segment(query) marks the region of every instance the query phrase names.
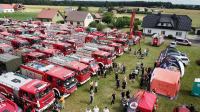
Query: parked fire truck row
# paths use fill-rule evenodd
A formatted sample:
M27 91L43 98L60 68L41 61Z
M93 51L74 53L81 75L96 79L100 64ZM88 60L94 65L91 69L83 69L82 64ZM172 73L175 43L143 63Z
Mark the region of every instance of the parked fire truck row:
M22 59L23 63L20 67L20 72L14 73L13 72L3 73L0 77L0 92L7 98L3 97L6 104L0 102L0 109L7 109L14 112L15 111L20 112L20 110L13 101L25 111L31 110L42 111L50 107L53 103L55 99L54 97L58 97L62 96L66 97L73 93L73 92L77 90L77 84L84 84L103 67L108 68L112 66L112 60L121 55L128 50L128 39L126 39L127 35L125 35L115 31L106 34L98 32L94 32L89 34L85 33L83 28L71 28L67 26L67 28L58 26L54 26L51 28L44 28L47 26L42 26L38 27L39 23L35 24L21 24L21 28L15 29L14 32L8 30L6 31L0 31L0 54L7 53L18 56ZM92 36L92 38L96 37L98 38L94 42L87 38ZM112 35L112 38L108 38Z

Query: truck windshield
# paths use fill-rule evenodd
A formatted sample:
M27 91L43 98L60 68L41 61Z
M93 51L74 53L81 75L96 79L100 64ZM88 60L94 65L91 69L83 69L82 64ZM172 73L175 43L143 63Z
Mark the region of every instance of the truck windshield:
M75 86L77 82L75 78L73 77L71 77L67 79L64 81L64 86L68 89L69 89Z
M94 60L90 62L90 66L92 67L96 65L96 62Z
M36 98L39 99L43 97L48 94L51 90L50 87L46 87L46 89L41 91L40 92L36 94Z
M81 75L82 73L83 75L88 73L89 70L88 67L84 69L81 71Z

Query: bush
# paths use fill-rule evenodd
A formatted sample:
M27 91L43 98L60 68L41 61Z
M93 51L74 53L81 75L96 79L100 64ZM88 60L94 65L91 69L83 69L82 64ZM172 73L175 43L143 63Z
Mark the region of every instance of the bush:
M92 27L97 28L98 31L102 31L103 29L107 27L107 26L101 23L98 23L94 21L92 22L91 22L89 26Z
M196 61L197 65L199 65L200 67L200 59Z
M102 21L108 24L111 23L114 17L113 13L109 12L107 12L103 14L103 16Z
M173 35L168 35L167 38L170 39L174 39Z

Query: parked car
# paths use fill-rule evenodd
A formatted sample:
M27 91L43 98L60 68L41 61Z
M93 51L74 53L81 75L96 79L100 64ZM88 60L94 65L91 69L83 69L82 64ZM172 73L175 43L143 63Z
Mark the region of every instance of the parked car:
M169 55L177 58L182 61L182 62L185 66L189 64L190 61L186 54L179 51L175 51L173 52L167 52L166 56L167 55Z
M170 43L169 46L169 47L174 48L176 47L177 43L174 41Z
M193 44L187 39L181 38L176 38L175 41L177 44L190 46Z

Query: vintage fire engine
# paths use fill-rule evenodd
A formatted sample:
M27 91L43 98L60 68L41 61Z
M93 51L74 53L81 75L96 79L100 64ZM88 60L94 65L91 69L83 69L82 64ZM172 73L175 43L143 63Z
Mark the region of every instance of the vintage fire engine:
M0 112L22 112L22 110L12 101L8 99L1 94L0 95Z
M22 107L24 111L28 111L33 110L40 112L43 111L49 107L53 104L55 100L53 91L50 88L50 84L46 82L36 79L31 79L16 73L9 72L5 74L2 74L0 77L0 92L4 95L8 97L10 99L14 100L18 105Z
M41 38L39 37L28 34L23 34L25 35L19 35L16 37L21 38L28 41L30 44L35 44L41 42Z
M60 56L55 56L53 57L52 57L46 60L47 62L48 64L48 62L62 66L75 72L76 76L75 74L75 78L79 81L77 82L82 85L83 84L87 82L91 77L91 74L89 70L89 66L85 64L81 63L77 61L72 58Z
M75 52L75 50L73 46L72 45L72 44L61 42L56 42L53 44L53 48L60 50L64 55L68 55Z
M116 58L116 53L114 47L109 47L111 46L104 45L93 43L87 43L83 46L87 46L91 47L96 48L103 51L108 52L111 54L111 58L114 59Z
M57 49L50 47L45 47L47 46L44 47L40 45L34 44L36 45L34 45L30 48L36 49L36 51L43 53L48 57L49 57L60 54L61 52Z
M99 67L101 67L106 66L104 67L108 68L112 66L112 63L111 54L107 52L99 50L96 50L96 48L88 47L84 47L79 49L76 51L77 54L90 57L94 58L99 65Z
M99 70L99 66L96 62L94 58L90 57L88 57L81 55L77 54L73 54L68 57L73 58L76 60L80 62L88 65L90 69L90 71L91 71L93 75L97 74L98 70Z
M21 65L20 69L21 69L22 74L27 76L31 78L34 78L46 81L47 82L51 83L51 87L52 87L55 93L56 97L64 96L65 97L69 96L72 93L77 89L76 83L77 83L76 79L74 78L75 74L74 72L70 70L63 67L51 64L44 63L37 61L32 61L34 62L30 62L24 65Z
M117 43L113 43L115 42L108 44L108 46L116 48L115 49L117 57L118 56L119 56L123 55L124 51L124 50L121 44Z
M128 39L116 38L112 40L113 42L121 44L123 47L124 51L128 51L129 45L129 40Z
M12 51L13 51L13 47L10 45L4 43L0 43L0 54L3 53L8 53Z

